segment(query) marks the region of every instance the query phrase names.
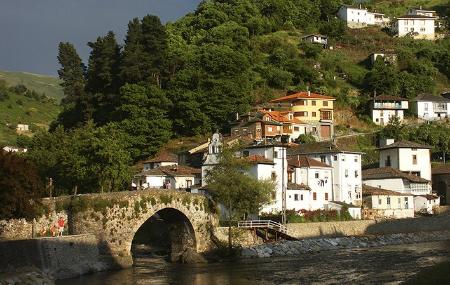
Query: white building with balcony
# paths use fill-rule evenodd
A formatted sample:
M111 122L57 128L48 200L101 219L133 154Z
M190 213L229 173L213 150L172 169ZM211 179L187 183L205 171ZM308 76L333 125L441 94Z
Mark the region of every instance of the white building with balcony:
M363 183L369 186L393 191L405 194L416 195L424 195L431 194L431 183L430 181L415 175L405 173L397 169L390 167L383 167L379 168L367 169L362 172L362 177Z
M405 15L400 17L399 17L394 21L392 25L391 30L394 36L399 37L410 36L416 39L420 39L435 40L435 17L431 17L422 15Z
M404 111L409 108L409 104L408 100L398 97L392 96L382 95L373 98L371 104L371 113L372 119L375 124L383 126L388 124L392 117L398 117L401 122L404 118Z
M390 218L394 219L405 218L410 218L414 217L414 196L411 194L406 194L367 185L363 185L363 218L368 219L383 219Z
M450 118L450 100L442 96L436 96L429 94L421 94L414 99L414 107L413 109L418 118L423 119L428 121L439 120Z
M332 167L332 184L333 194L332 201L341 202L351 205L360 206L362 197L361 190L362 190L361 167L361 157L362 153L349 150L344 150L338 147L334 144L330 142L318 142L320 143L302 144L288 150L288 155L290 159L294 159L299 156L305 156L314 159Z

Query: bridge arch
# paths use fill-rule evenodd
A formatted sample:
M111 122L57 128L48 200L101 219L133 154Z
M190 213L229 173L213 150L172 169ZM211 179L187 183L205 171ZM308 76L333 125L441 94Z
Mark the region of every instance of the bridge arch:
M198 234L195 230L192 221L188 218L189 213L184 212L183 209L178 209L171 207L160 207L163 209L157 210L152 214L145 215L142 219L133 226L132 231L134 234L128 243L130 244L129 251L131 255L133 242L138 233L146 223L155 218L163 221L167 228L170 245L170 260L173 262L177 262L181 261L184 252L189 249L193 249L197 252L197 238Z

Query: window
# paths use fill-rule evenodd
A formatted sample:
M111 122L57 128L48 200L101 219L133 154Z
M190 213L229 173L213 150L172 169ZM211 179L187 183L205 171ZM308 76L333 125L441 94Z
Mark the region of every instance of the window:
M320 159L322 163L326 163L326 156L322 155L321 154Z
M316 106L316 101L314 99L312 102L312 106Z
M412 148L412 151L417 151L417 148Z
M249 155L249 151L248 150L244 150L243 153L243 157L248 157Z
M408 197L404 197L405 207L405 209L408 209L409 206L407 205L409 204Z
M390 205L391 203L391 198L389 197L387 197L387 205Z
M424 103L424 110L427 111L428 111L428 103Z
M288 172L288 182L291 183L292 183L292 179L293 181L292 177L293 178L292 172Z
M390 155L388 155L386 161L385 160L385 165L386 167L390 167L391 165L391 159Z
M316 117L317 116L316 112L312 112L312 117Z
M303 194L300 195L300 200L303 201Z
M192 180L186 180L186 188L191 188L192 184Z
M319 172L315 172L315 178L319 178Z
M307 117L308 116L308 112L304 111L300 111L302 112L296 112L296 115L300 117Z
M299 130L300 132L300 128L299 127L295 127L294 125L294 131L298 132Z
M273 157L276 158L278 158L278 152L276 151L274 151Z
M340 160L345 161L345 155L342 155L342 159Z
M381 205L382 203L382 201L380 197L378 200L378 204Z
M275 181L276 179L276 174L277 173L273 172L272 171L271 176L272 181Z
M294 201L298 201L299 199L298 194L294 194Z
M268 127L268 131L271 132L272 132L272 127Z
M412 155L412 162L415 166L417 163L417 155Z
M345 177L348 177L349 173L348 175L348 169L345 169Z
M337 161L338 160L338 156L336 155L334 155L333 159L334 157L334 161Z
M323 105L324 107L328 106L328 101L323 101Z
M398 198L398 207L401 208L401 198Z
M354 162L358 162L358 156L355 155L354 158Z
M359 175L358 176L358 171L356 169L354 172L355 176L356 179Z
M317 200L317 193L315 192L313 192L313 200Z
M306 106L307 105L305 100L299 100L297 105L304 106Z
M325 193L325 200L328 201L329 197L328 198L328 193Z

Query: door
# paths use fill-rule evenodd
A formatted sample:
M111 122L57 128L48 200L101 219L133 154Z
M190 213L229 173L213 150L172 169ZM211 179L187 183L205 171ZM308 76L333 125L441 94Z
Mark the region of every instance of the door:
M320 128L321 139L322 138L330 138L331 136L331 126L327 125L322 125Z

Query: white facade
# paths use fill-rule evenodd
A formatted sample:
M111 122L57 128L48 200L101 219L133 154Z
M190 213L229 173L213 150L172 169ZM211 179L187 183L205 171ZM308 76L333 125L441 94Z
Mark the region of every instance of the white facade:
M201 175L202 179L201 183L203 187L207 184L206 181L207 174L219 161L219 154L223 145L221 135L217 133L213 134L212 139L208 146L208 152L205 160L203 163L201 170Z
M437 18L436 13L436 11L432 10L426 10L420 9L412 8L408 10L408 15L418 15L422 16L433 17Z
M370 195L363 198L363 203L369 208L364 212L367 214L372 212L375 217L373 218L392 218L396 219L405 218L414 218L414 201L413 196L409 195L400 196L394 195Z
M423 101L419 101L415 102L415 106L414 110L418 118L420 118L428 121L439 120L443 119L450 118L450 102L443 102Z
M425 195L431 193L431 184L427 183L412 182L404 178L396 177L391 178L377 179L364 179L364 184L371 186L385 189L397 192L406 194L419 195Z
M372 115L372 119L375 124L383 126L388 124L392 117L398 117L400 121L404 121L404 110L407 110L409 107L409 102L401 98L389 96L379 96L374 98L371 102Z
M435 18L425 17L427 16L410 15L412 16L405 16L398 18L394 21L391 29L394 35L398 37L402 37L410 35L415 39L422 39L435 40Z
M346 22L348 27L353 28L357 28L364 27L368 25L375 25L375 15L367 10L368 9L345 6L341 6L337 14L339 18Z
M199 183L199 179L195 177L195 175L178 176L162 175L154 175L150 174L148 175L137 175L133 180L133 185L140 189L153 188L158 189L162 188L169 189L184 189L189 188L198 183Z
M313 200L312 193L310 190L292 189L288 189L287 192L287 207L285 207L289 210L294 210L298 211L303 209L308 210L314 210L311 206L311 201Z
M144 163L143 166L144 171L147 170L153 169L166 166L178 165L178 163L176 162L162 161L160 162Z
M392 148L380 149L379 153L379 157L380 167L390 167L401 170L400 171L413 174L425 179L431 181L431 171L430 150L427 148L405 148ZM391 190L393 189L385 188Z
M27 124L18 124L16 128L17 132L18 131L24 132L29 131L29 125Z
M335 153L311 154L305 154L309 157L322 162L332 167L333 198L333 201L343 202L348 204L361 205L362 193L361 157L361 153L353 152L337 152Z
M398 117L401 123L404 119L404 111L402 110L375 109L373 110L372 111L372 119L375 124L383 126L387 125L392 118L394 117Z
M440 204L440 198L436 196L437 197L431 197L431 195L424 195L420 196L415 196L414 199L414 208L416 212L425 212L431 214L435 213L434 212L434 208L439 206Z

